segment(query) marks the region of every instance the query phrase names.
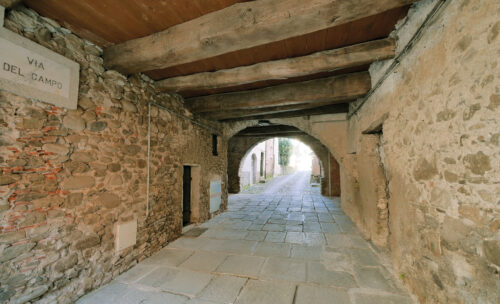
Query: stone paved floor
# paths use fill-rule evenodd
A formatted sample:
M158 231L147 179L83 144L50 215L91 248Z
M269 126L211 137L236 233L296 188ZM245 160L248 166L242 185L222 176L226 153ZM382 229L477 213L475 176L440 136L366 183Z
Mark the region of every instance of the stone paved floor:
M81 299L78 303L198 303L257 303L261 304L350 303L355 304L372 303L397 304L414 303L388 270L391 266L371 245L361 238L354 225L340 208L338 198L323 197L309 186L307 173L296 173L293 178L289 178L271 193L263 187L260 194L243 194L231 196L228 211L200 226L209 229L198 237L181 237L150 258L142 262L107 285Z

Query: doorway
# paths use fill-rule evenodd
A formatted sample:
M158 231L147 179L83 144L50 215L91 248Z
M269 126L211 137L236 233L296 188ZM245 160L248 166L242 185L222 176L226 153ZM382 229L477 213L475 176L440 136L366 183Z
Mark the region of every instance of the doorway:
M184 166L183 175L183 226L190 224L191 220L191 183L192 179L191 172L191 166Z

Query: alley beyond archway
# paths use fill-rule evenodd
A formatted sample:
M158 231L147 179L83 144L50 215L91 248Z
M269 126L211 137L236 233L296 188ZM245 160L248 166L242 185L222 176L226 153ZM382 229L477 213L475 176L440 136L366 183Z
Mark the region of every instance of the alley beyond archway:
M300 195L298 196L310 194L320 195L320 189L319 185L312 186L310 185L311 171L297 171L290 174L276 177L265 183L256 184L246 189L241 192L243 194L266 194L270 195L275 194Z
M256 303L262 304L345 303L359 304L366 303L413 303L406 291L397 285L397 281L388 269L392 269L392 265L367 242L363 240L353 224L339 207L339 199L320 196L318 187L309 185L310 172L297 172L279 177L265 184L258 184L248 189L244 193L230 196L228 210L187 233L150 258L142 262L107 285L81 299L79 304L102 303Z

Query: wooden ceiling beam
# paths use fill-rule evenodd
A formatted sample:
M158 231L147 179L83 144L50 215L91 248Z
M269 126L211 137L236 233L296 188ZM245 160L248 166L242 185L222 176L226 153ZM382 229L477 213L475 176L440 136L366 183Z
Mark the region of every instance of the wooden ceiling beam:
M286 112L276 113L272 114L249 116L236 118L226 119L223 121L231 121L254 120L264 120L276 118L282 118L299 117L319 115L330 114L336 114L343 113L347 114L349 107L348 103L343 103L341 104L336 104L324 106L306 110L297 110Z
M292 126L280 125L269 125L271 126L255 127L250 127L245 129L241 131L235 136L246 137L271 137L290 136L305 135L306 133L297 128Z
M125 74L141 72L165 68L209 58L228 53L294 37L333 27L412 3L417 0L370 0L344 1L320 0L309 1L299 0L260 0L255 1L239 3L218 11L213 12L192 20L169 28L163 31L144 37L127 41L117 45L109 47L104 50L104 64L107 69L114 69Z
M256 109L277 106L283 106L301 104L322 102L339 103L358 98L367 93L371 87L371 80L368 72L356 73L302 82L287 84L249 91L231 93L205 96L192 98L185 101L186 106L196 113L237 110L246 109Z
M203 117L207 119L214 120L225 120L239 118L249 117L253 117L257 115L261 115L274 114L293 111L306 110L323 106L335 104L339 104L339 101L318 101L318 102L302 104L285 106L268 107L264 108L256 109L240 109L236 110L224 111L211 112L203 113ZM347 100L344 102L349 102L354 100Z
M325 72L330 72L338 70L370 64L376 61L392 58L395 54L395 41L389 38L359 44L338 49L318 52L310 55L299 57L260 63L253 65L211 72L207 72L161 80L156 82L156 90L163 91L180 92L192 90L203 90L232 87L252 83L263 81L286 79Z

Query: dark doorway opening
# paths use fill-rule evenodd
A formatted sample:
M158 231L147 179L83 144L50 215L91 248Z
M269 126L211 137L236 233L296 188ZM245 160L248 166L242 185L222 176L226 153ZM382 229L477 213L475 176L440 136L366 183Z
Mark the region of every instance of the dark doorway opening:
M183 226L190 224L191 220L191 179L192 181L191 172L191 166L184 166L183 175Z

